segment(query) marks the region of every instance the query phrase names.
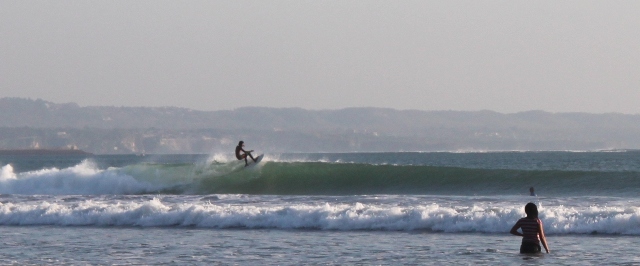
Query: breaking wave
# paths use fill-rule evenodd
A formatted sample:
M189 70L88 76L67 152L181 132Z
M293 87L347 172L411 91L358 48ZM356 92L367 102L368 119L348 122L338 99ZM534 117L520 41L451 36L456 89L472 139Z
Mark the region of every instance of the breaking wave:
M266 161L255 167L244 168L240 161L168 164L144 163L101 169L89 160L84 160L79 164L64 169L51 168L15 173L11 165L2 166L0 177L0 194L52 195L97 195L106 194L125 195L148 194L236 194L315 195L360 195L379 194L452 195L519 195L527 193L529 187L534 186L537 192L550 196L558 195L565 196L585 195L620 196L635 195L640 187L640 172L631 171L619 172L594 171L527 170L505 169L483 169L412 165L381 165L354 163L308 162L288 162Z

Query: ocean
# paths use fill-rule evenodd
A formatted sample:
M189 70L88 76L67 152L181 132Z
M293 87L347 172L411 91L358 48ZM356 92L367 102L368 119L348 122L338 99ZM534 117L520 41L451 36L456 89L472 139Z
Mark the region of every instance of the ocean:
M191 155L0 155L0 264L159 265L550 265L640 265L640 204L640 151L620 150L616 151L461 152L267 154L259 165L246 168L230 154ZM524 215L524 205L530 201L538 205L551 254L524 255L518 254L521 238L508 233L515 222ZM529 187L534 187L537 196L529 196Z

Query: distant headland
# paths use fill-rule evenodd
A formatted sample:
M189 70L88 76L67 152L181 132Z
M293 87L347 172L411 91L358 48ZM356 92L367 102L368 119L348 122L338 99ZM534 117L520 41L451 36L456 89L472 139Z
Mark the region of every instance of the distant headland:
M31 149L54 148L53 152L46 150L4 151L0 154L82 154L81 150L96 154L229 154L240 140L247 141L250 148L271 153L292 152L350 152L449 151L453 152L494 151L591 151L640 149L640 114L625 114L553 113L541 111L531 111L507 114L490 111L436 111L402 110L363 107L332 110L308 110L297 108L244 107L232 110L202 111L173 107L112 107L106 106L82 107L74 103L58 104L38 99L0 98L0 149ZM55 148L78 149L60 151Z
M94 155L91 153L87 152L77 149L73 149L62 148L58 149L0 149L0 155Z

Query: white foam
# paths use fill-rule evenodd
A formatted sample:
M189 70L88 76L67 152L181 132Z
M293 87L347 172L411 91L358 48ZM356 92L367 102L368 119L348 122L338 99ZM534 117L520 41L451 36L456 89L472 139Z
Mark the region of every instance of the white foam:
M16 176L14 172L13 167L9 164L2 167L0 175L0 182L1 182L5 180L11 180L16 179Z
M58 197L47 201L19 201L0 204L0 225L85 225L108 226L193 226L209 228L264 228L287 229L352 230L378 230L407 231L418 230L437 231L449 233L470 232L497 233L506 234L517 220L524 216L521 206L494 206L487 204L460 206L433 204L426 204L414 206L399 206L395 204L338 203L320 202L294 203L275 203L265 200L247 202L245 197L223 195L213 198L213 202L178 196L148 199L141 196L135 199L120 200L93 198L68 202ZM545 208L541 215L547 234L589 234L594 233L640 235L640 209L636 207L572 207L556 206Z
M3 167L0 179L0 193L5 194L28 194L32 195L43 194L54 195L85 194L136 194L160 190L158 186L145 182L134 179L132 176L122 173L116 169L99 170L90 160L86 160L75 166L63 169L51 168L14 174L13 168L9 165Z

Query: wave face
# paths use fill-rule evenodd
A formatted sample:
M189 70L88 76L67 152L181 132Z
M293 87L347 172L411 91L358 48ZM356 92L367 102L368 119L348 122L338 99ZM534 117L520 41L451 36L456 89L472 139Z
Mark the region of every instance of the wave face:
M427 195L517 195L525 193L532 186L546 195L590 195L619 196L636 195L640 185L640 172L589 172L583 171L475 169L446 167L349 164L315 163L267 163L257 172L231 174L224 178L213 178L204 180L199 188L202 193L222 193L318 195L406 194Z
M60 195L93 195L108 194L125 195L148 194L264 194L287 195L368 195L372 194L435 195L521 195L527 193L529 187L534 186L538 192L548 196L560 195L565 196L636 196L640 185L640 172L632 171L611 172L593 171L529 170L505 169L484 169L415 165L378 165L355 163L311 162L287 162L269 161L257 167L244 168L242 162L158 164L144 163L101 169L90 160L85 160L77 165L62 169L52 168L16 173L10 165L5 165L0 174L0 194Z

